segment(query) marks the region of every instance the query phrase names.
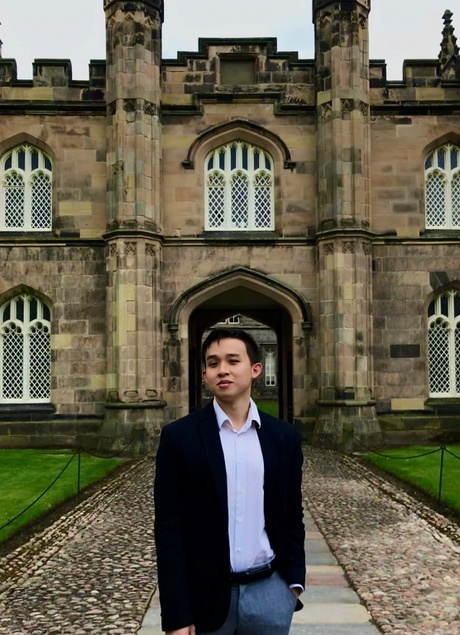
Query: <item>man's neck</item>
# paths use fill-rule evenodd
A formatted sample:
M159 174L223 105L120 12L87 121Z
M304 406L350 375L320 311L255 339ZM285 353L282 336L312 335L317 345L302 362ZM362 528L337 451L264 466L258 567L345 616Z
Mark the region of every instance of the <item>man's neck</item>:
M246 423L250 407L250 403L249 399L242 399L236 402L222 402L216 398L217 403L229 418L232 423L235 430L240 430L244 425Z

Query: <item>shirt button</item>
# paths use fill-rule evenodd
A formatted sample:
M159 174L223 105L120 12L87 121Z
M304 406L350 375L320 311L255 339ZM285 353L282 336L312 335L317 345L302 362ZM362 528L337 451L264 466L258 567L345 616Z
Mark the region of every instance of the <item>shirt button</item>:
M240 553L241 552L241 548L237 547L239 548L236 548L236 552Z

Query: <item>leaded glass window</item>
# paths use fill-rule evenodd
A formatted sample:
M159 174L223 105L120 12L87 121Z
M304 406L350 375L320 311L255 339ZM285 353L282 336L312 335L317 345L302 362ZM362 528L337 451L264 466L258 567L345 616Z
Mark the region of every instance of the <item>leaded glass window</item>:
M50 341L50 309L38 299L26 294L21 294L12 299L0 308L0 403L38 403L49 402L50 397L51 356Z
M206 216L205 229L215 231L245 231L249 230L263 231L274 229L273 158L265 151L242 141L235 141L215 149L205 159L206 181Z
M426 227L430 229L460 229L460 148L451 144L447 144L432 151L427 157L425 163L425 173Z
M276 386L276 355L275 350L266 350L265 355L265 366L264 364L265 372L265 386Z
M452 290L441 295L430 303L428 310L428 349L429 371L429 388L431 397L460 397L460 292Z
M30 145L26 144L15 148L4 155L1 160L1 202L0 231L42 231L51 230L52 210L52 168L51 161L47 155L40 150Z

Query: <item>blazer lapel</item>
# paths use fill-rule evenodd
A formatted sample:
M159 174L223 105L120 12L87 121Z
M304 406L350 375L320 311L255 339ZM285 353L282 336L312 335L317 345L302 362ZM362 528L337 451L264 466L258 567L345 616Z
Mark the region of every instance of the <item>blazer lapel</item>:
M228 524L227 480L224 456L221 444L219 430L212 402L201 411L199 426L201 436L209 464L214 478L226 524Z

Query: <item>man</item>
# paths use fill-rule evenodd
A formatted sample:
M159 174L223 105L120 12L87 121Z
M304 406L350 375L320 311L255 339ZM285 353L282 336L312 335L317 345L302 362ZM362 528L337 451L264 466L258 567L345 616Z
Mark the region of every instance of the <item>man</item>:
M201 411L197 411L163 428L158 451L155 484L155 531L162 624L162 629L171 635L288 635L293 611L302 607L298 597L305 583L304 527L302 517L301 481L302 454L299 438L293 427L258 410L250 397L252 384L262 371L257 344L250 335L240 330L218 329L211 331L202 346L203 379L215 399Z

